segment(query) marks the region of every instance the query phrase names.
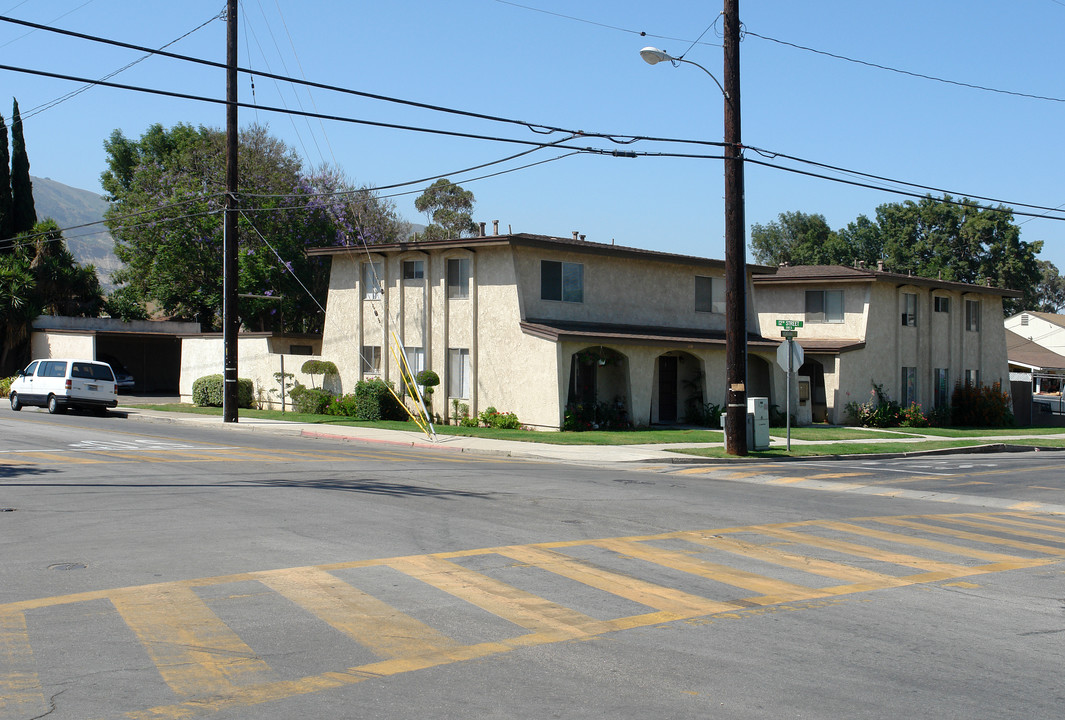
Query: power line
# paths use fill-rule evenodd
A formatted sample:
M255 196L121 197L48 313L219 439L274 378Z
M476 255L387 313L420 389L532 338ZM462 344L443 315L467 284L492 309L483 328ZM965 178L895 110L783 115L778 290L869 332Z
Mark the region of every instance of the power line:
M1008 90L948 79L922 73L905 70L829 52L766 36L747 30L745 35L801 50L873 68L927 80L973 89L989 92L1032 99L1063 103L1065 98L1040 95Z

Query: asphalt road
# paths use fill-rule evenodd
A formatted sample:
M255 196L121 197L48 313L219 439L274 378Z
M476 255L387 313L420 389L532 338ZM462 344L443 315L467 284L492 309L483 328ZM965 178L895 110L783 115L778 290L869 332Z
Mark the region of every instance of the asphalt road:
M1065 517L1031 509L1065 502L1058 454L953 456L943 461L813 462L731 466L580 467L243 431L0 410L0 509L0 611L0 720L48 718L894 718L899 717L1058 718L1065 698L1059 672L1065 658Z

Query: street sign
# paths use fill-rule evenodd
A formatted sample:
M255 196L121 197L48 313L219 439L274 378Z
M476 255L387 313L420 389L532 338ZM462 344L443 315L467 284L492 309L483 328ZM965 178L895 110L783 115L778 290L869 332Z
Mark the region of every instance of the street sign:
M803 321L799 320L783 320L779 319L775 321L776 326L785 328L789 330L803 327Z
M782 338L794 338L798 335L797 331L793 330L781 330L780 334Z
M804 352L801 346L797 342L791 341L785 341L779 347L776 356L777 362L785 372L798 370L804 362ZM789 348L791 348L791 366L789 369Z

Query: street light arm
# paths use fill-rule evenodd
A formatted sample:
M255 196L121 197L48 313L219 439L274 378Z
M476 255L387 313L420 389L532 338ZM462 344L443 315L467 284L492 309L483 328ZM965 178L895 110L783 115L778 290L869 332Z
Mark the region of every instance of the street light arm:
M726 100L730 100L729 95L724 89L720 82L717 79L711 72L701 65L695 62L681 58L673 58L672 61L675 64L681 62L690 64L702 70L712 78L719 88Z

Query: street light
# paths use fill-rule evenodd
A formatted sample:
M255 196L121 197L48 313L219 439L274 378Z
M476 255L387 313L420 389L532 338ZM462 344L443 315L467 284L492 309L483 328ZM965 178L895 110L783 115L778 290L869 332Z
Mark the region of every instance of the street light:
M730 97L717 79L711 72L701 65L692 61L679 57L673 57L663 50L649 46L640 50L640 55L647 64L654 65L666 61L670 62L676 67L678 63L686 63L699 68L711 77L718 86L726 100Z
M733 455L746 456L748 452L746 425L747 421L747 391L746 275L743 162L740 126L739 40L738 0L724 0L724 86L704 67L695 62L672 56L658 48L646 47L639 52L644 61L654 65L667 60L675 66L683 62L700 68L714 80L724 97L725 213L725 255L726 309L725 316L726 390L725 425L726 452Z

